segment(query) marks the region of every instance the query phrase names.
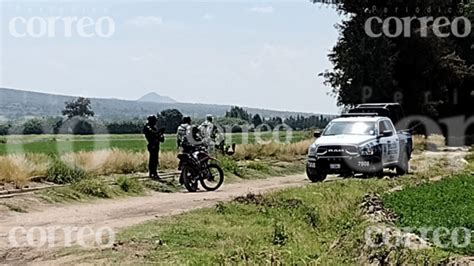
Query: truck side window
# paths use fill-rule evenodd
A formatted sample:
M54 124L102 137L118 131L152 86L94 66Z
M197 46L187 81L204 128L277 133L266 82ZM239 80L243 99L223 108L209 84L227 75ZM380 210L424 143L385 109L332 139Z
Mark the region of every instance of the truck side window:
M383 123L386 129L387 130L391 130L394 134L396 131L393 127L391 123L387 120L385 120L381 123Z
M381 134L385 131L387 130L386 126L384 122L385 121L381 121L380 123L379 121L379 134Z

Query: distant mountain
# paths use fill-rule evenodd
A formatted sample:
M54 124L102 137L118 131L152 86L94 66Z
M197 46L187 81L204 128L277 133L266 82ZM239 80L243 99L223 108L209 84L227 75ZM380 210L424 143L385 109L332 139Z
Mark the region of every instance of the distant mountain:
M177 103L177 101L167 96L162 96L154 92L152 92L143 96L136 101L142 102L146 102L163 103Z
M180 110L183 114L195 117L203 117L207 114L211 114L217 117L222 117L230 109L230 105L216 105L204 104L182 103L169 103L165 102L157 103L146 101L136 101L113 99L90 98L93 110L98 118L107 119L113 119L142 118L150 114L155 114L163 110L173 108ZM34 92L12 89L0 88L0 119L13 119L23 117L37 117L60 116L66 101L70 101L78 97ZM264 117L280 116L282 118L299 115L308 116L313 114L307 113L291 112L249 108L243 108L253 114L259 114Z

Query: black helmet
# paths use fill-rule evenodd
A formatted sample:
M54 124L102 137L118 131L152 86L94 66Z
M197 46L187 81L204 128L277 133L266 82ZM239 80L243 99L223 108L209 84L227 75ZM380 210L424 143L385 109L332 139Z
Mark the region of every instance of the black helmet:
M151 115L147 117L147 121L150 122L155 122L156 123L158 119L157 118L155 115Z
M191 117L187 116L183 117L182 123L183 122L185 124L191 124Z
M210 122L213 122L213 116L211 114L207 114L209 115L206 115L206 120Z

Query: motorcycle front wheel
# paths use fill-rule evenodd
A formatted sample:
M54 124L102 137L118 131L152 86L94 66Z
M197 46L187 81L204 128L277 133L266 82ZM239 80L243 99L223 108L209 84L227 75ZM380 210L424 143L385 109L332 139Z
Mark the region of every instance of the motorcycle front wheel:
M200 180L201 185L205 190L210 191L214 191L220 188L224 181L224 173L222 169L219 165L213 164L209 164L202 175L202 177Z
M186 164L182 166L182 171L181 175L182 181L186 189L190 192L196 192L198 188L198 175L193 167L189 165Z

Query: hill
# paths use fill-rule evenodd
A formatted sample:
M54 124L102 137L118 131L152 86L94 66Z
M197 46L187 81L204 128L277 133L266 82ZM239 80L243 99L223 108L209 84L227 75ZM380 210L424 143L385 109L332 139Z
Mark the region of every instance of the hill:
M230 105L217 105L173 102L175 103L164 102L158 103L115 99L91 98L92 107L97 117L104 119L113 119L143 117L147 115L159 112L165 109L174 108L178 109L183 113L195 117L203 117L207 114L211 114L217 117L224 116L226 111L230 109ZM50 94L19 90L14 89L0 88L0 116L4 119L13 119L27 116L36 117L60 116L65 102L75 99L75 96L70 96ZM255 114L257 113L265 117L277 116L284 117L299 115L303 115L308 116L313 114L305 113L280 111L250 108L244 108L249 112Z
M146 102L163 103L177 103L177 101L167 96L163 96L158 94L154 92L152 92L143 96L136 101L142 102Z

